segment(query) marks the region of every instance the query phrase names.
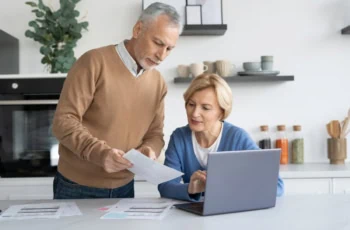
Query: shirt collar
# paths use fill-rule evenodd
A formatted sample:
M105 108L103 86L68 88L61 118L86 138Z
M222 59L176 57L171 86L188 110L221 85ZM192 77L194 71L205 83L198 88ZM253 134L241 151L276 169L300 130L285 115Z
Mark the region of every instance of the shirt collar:
M116 45L116 50L124 64L127 68L132 74L133 76L138 77L144 72L144 69L141 69L139 73L137 73L138 66L136 62L132 57L128 51L125 46L125 42L127 42L127 40L125 40Z

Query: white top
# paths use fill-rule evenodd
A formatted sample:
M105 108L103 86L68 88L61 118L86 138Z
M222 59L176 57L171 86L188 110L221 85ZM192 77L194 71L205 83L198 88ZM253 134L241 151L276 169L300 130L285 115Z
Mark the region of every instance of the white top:
M206 168L207 166L207 161L209 152L217 152L222 136L223 124L221 127L220 133L217 139L216 140L210 147L206 148L201 147L197 141L196 137L194 132L192 132L192 140L194 152L198 161L203 168Z
M144 70L142 68L138 74L137 72L138 66L136 62L132 57L127 50L125 46L125 42L128 40L125 40L117 45L116 46L116 50L124 64L131 73L133 76L138 77L142 74Z
M276 206L268 209L202 217L174 208L170 209L169 213L161 220L102 220L99 218L106 213L98 210L98 208L117 203L118 199L92 199L70 200L70 202L75 201L83 215L79 216L66 217L62 217L58 219L41 219L10 221L4 221L0 222L0 229L13 230L23 229L30 230L37 230L58 229L71 230L82 229L86 230L105 229L120 229L137 230L142 228L144 230L164 230L193 229L248 229L271 230L328 230L332 229L341 230L346 230L350 229L350 221L349 217L350 209L350 195L300 195L298 196L288 196L277 198ZM54 200L28 201L0 201L0 209L4 210L11 205L28 203L63 202L62 200Z

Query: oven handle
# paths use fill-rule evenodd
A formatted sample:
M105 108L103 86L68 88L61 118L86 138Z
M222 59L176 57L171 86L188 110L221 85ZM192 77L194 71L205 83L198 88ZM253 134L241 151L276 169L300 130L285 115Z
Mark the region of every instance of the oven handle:
M0 100L0 105L54 105L58 103L58 100Z

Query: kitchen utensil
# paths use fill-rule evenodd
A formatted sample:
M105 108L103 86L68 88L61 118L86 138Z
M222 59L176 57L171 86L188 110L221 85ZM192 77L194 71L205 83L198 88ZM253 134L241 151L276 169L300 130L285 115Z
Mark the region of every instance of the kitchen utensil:
M341 129L340 122L337 120L332 120L331 123L331 132L333 136L331 137L335 138L339 138L341 133Z
M328 134L333 138L334 138L333 135L333 134L331 130L331 124L329 121L329 124L328 122L326 126Z
M347 130L349 123L350 118L348 117L346 117L343 121L342 123L341 132L340 138L345 138Z

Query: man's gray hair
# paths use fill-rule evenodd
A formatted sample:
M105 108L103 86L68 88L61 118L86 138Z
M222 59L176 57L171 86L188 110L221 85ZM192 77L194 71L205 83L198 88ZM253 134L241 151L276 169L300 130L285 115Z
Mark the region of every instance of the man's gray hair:
M160 15L165 15L169 18L170 24L174 26L178 26L180 33L182 32L182 24L180 20L180 16L174 7L170 5L158 2L155 2L151 4L144 10L138 20L146 24L154 20Z

